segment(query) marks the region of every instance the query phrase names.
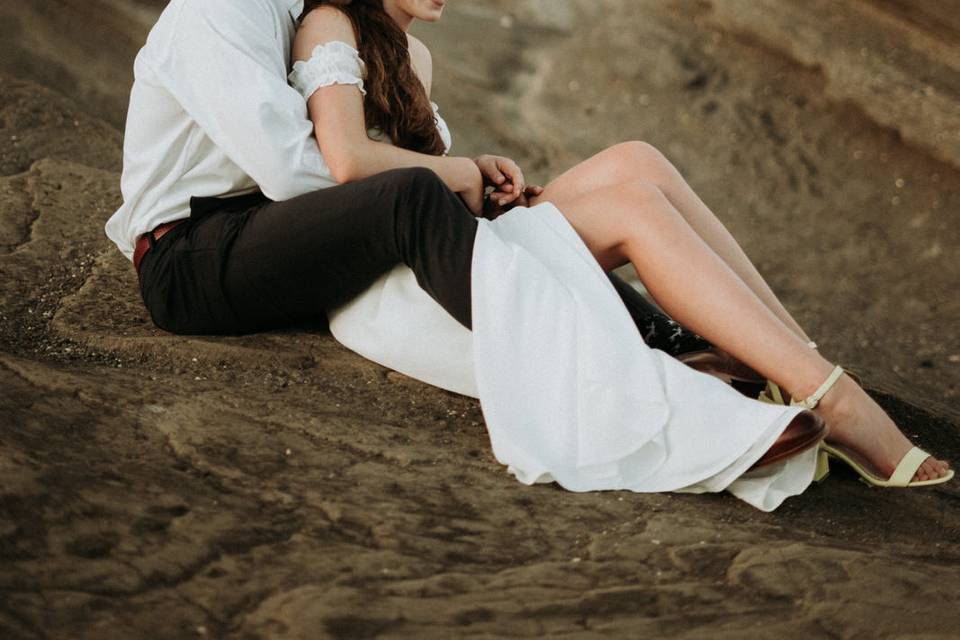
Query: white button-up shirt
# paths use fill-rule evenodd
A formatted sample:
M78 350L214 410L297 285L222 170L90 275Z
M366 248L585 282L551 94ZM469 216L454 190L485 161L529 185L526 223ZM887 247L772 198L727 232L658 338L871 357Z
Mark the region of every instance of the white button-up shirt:
M124 203L105 224L106 233L131 260L136 238L160 224L189 216L189 197L237 195L259 189L272 200L282 200L335 184L320 154L303 97L287 83L291 45L304 0L170 0L135 60L133 85L126 125L121 187Z

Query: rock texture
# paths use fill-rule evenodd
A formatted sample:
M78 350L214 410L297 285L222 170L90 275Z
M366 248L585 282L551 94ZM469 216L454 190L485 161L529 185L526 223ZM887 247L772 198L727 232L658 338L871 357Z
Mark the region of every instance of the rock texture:
M85 110L121 128L125 120L129 88L132 81L132 60L166 0L56 0L52 2L4 2L0 7L0 73L37 82L78 100Z
M4 76L0 80L0 595L0 638L207 638L753 638L952 638L960 624L960 598L951 588L960 567L960 491L955 484L924 491L870 491L843 469L772 514L759 513L728 496L573 494L549 485L521 487L492 457L478 404L386 370L340 348L321 326L236 337L176 337L155 330L140 301L133 269L103 236L102 224L117 205L122 115L92 117L110 92L55 92ZM646 138L665 150L747 247L776 288L830 354L858 366L883 403L921 445L960 462L956 398L960 348L956 295L960 178L945 144L873 114L852 95L839 95L828 65L795 60L832 11L828 5L765 1L767 27L725 2L511 2L452 3L443 24L420 31L434 51L436 98L454 128L456 154L495 150L516 155L534 178L545 179L585 155L620 139ZM57 9L75 27L70 51L97 51L85 38L127 25L114 41L137 42L144 24L124 19L148 4L50 2L7 4L0 10L1 50L19 50L38 67L53 45L37 19ZM924 14L898 14L899 0L849 3L859 28L879 39L896 27L943 39L957 24L925 27ZM80 55L63 59L63 73L82 84L90 70ZM933 64L924 80L944 96L954 76ZM105 57L111 69L128 69L131 60ZM789 24L806 26L791 45ZM31 32L10 31L11 15Z
M852 102L877 123L898 132L904 140L955 166L960 166L960 27L957 22L960 4L955 0L916 3L893 0L880 0L870 3L850 3L842 7L825 0L728 0L714 4L712 21L721 28L743 34L784 53L800 63L818 71L826 82L825 93L831 100Z

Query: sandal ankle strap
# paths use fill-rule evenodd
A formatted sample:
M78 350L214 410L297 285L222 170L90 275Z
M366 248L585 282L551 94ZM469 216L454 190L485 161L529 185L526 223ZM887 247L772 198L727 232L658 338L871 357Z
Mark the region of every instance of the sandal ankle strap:
M823 397L832 387L844 372L843 368L837 364L826 380L815 392L805 399L801 401L791 401L791 406L801 406L807 409L811 409L815 408Z

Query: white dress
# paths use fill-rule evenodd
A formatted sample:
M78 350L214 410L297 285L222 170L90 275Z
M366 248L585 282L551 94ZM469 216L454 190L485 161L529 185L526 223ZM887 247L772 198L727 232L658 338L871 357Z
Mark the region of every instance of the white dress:
M472 259L472 333L459 324L419 287L411 269L399 265L350 302L330 313L330 329L338 341L365 357L427 383L479 398L494 454L522 484L554 481L571 491L604 490L714 492L726 490L759 509L772 511L787 497L801 493L814 478L815 449L755 472L745 472L772 444L800 409L763 403L747 398L714 377L693 370L665 353L646 346L611 283L570 224L551 202L531 207L518 207L492 221L480 219ZM328 43L291 74L291 82L308 96L317 88L300 82L309 68L328 70L312 74L328 84L359 80L364 70L355 51L342 43Z

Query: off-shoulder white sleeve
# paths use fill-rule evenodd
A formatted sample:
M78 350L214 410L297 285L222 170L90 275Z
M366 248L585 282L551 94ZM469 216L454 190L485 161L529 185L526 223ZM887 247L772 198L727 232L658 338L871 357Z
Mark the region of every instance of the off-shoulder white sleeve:
M337 84L354 84L365 95L363 81L366 77L366 66L355 49L343 41L333 41L315 46L309 59L295 62L292 70L288 77L289 83L307 99L321 87Z
M445 154L448 153L452 145L452 137L448 126L444 119L439 115L439 108L436 103L431 101L431 106L433 110L435 120L439 134L445 146Z

